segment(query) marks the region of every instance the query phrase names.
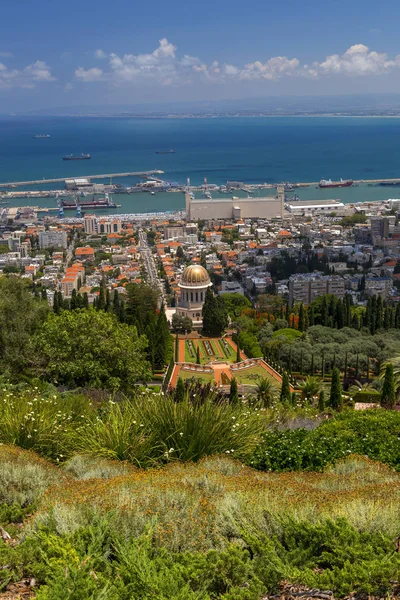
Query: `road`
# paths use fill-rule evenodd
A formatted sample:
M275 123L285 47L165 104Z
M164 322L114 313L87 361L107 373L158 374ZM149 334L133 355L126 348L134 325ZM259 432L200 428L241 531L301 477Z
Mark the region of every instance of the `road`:
M143 229L139 229L139 248L141 256L143 260L146 271L148 275L149 284L159 290L161 299L162 301L163 295L163 288L158 277L157 270L154 259L152 254L151 249L148 243L146 234Z

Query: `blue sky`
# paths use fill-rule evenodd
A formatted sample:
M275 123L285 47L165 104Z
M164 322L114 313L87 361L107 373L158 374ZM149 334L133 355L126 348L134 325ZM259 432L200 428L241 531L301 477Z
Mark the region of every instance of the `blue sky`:
M177 0L144 2L120 0L70 0L66 2L15 0L2 4L2 33L0 41L0 112L15 111L59 106L148 103L255 97L290 94L307 95L376 92L400 92L400 42L398 30L400 3L393 0L377 3L372 0L270 0L204 0L197 2Z

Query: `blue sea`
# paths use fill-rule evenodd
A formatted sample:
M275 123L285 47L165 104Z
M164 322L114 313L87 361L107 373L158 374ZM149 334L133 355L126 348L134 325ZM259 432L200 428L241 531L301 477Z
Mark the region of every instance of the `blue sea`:
M205 176L210 183L225 184L228 179L246 183L316 181L322 178L339 178L368 179L400 177L400 118L302 117L216 118L199 119L181 118L171 119L60 117L14 117L0 118L0 183L21 180L92 175L106 173L162 169L165 173L164 177L167 181L185 183L188 176L193 184L200 184ZM183 194L163 194L153 196L142 194L115 197L123 212L145 212L153 210L174 210L184 207ZM336 196L347 202L384 199L396 196L396 188L361 187L334 191ZM317 198L332 197L332 191L306 188L298 194L303 198ZM63 162L62 155L71 154L92 153L91 161ZM17 204L52 205L50 200L36 201L19 200ZM136 178L119 179L121 184L132 185L138 182ZM33 139L34 135L40 133L50 134L50 139ZM171 149L175 149L175 154L155 154L160 150Z

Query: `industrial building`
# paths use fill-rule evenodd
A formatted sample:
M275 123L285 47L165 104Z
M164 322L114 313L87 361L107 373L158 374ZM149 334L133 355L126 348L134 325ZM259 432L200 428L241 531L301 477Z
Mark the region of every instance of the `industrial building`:
M346 207L341 201L337 200L310 200L306 201L298 200L291 200L285 204L285 208L292 214L296 214L301 215L303 214L324 213L340 211Z
M193 194L189 192L186 193L186 219L195 221L201 219L208 220L219 219L232 220L264 218L265 219L282 218L284 209L284 190L283 186L279 186L277 196L260 198L254 197L241 198L237 197L214 199L209 195L200 199L195 199Z

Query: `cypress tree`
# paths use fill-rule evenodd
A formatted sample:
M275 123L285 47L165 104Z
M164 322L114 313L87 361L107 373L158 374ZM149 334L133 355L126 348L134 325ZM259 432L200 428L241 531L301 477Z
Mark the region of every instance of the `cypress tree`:
M330 399L329 401L330 407L336 410L341 410L342 406L342 394L339 369L336 366L333 370L332 377L330 393Z
M112 306L113 308L113 312L118 315L119 313L119 295L118 290L114 290Z
M370 378L370 358L371 357L367 356L367 367L366 378L368 382Z
M106 296L105 283L104 278L103 278L100 285L100 290L98 300L96 306L97 310L104 310L105 308L106 300Z
M325 349L322 349L322 359L321 370L322 378L325 378Z
M71 310L75 310L77 307L77 294L76 289L73 289L72 292L71 297L71 301L70 306Z
M357 314L358 313L354 313L351 322L351 327L357 330L359 329L359 320Z
M197 346L196 353L196 362L197 364L201 364L200 354L200 350L199 346Z
M230 383L229 402L229 403L233 405L237 405L239 401L238 391L238 387L237 382L235 378L232 378Z
M88 309L89 307L89 301L87 292L84 292L83 297L83 308Z
M321 311L321 325L323 326L327 326L328 324L328 309L326 295L323 298L322 302Z
M318 408L320 412L323 412L325 409L325 395L323 390L319 393L318 404Z
M154 363L155 369L161 369L167 364L167 358L169 339L170 336L164 306L162 303L153 334L153 338L155 347L154 350Z
M344 309L342 301L338 300L335 311L335 326L339 329L343 328L344 324Z
M304 308L303 303L300 304L299 313L298 330L302 332L304 332L305 328L305 321Z
M110 292L108 288L106 290L105 310L107 312L109 312L111 307L111 301Z
M390 328L390 311L389 307L385 306L384 312L383 325L383 326L386 331Z
M375 294L372 298L371 302L371 306L370 327L370 332L373 336L374 335L376 330L377 316L377 300Z
M41 296L42 300L47 300L47 293L46 288L42 287L41 292Z
M58 298L58 302L59 310L61 310L64 306L64 301L63 296L61 291L59 291L58 293L57 291Z
M314 326L315 322L314 308L312 304L311 304L308 310L308 314L309 324L310 327Z
M53 302L53 310L55 314L59 314L60 311L58 301L58 293L56 292L54 293Z
M311 367L310 369L311 375L314 375L314 353L312 353L311 358Z
M385 370L385 374L381 397L381 405L387 409L391 409L395 407L396 399L395 385L394 376L393 365L392 363L388 363Z
M344 374L344 378L345 382L347 380L348 370L348 353L346 350L345 357Z
M176 389L175 392L175 401L177 402L181 402L184 400L185 396L185 388L184 383L181 377L178 378Z
M291 396L289 378L288 373L284 370L282 377L282 382L280 396L280 402L283 404L289 404L291 400Z
M383 324L383 304L382 297L378 296L376 304L376 313L375 330L378 330L382 328Z
M333 358L332 369L335 369L336 367L336 352L335 350Z
M176 333L175 340L175 362L178 362L179 360L179 339L177 334Z
M297 397L295 392L292 392L291 397L291 403L293 407L296 407L297 403Z
M398 329L400 328L400 302L398 302L396 306L394 324L395 328Z

